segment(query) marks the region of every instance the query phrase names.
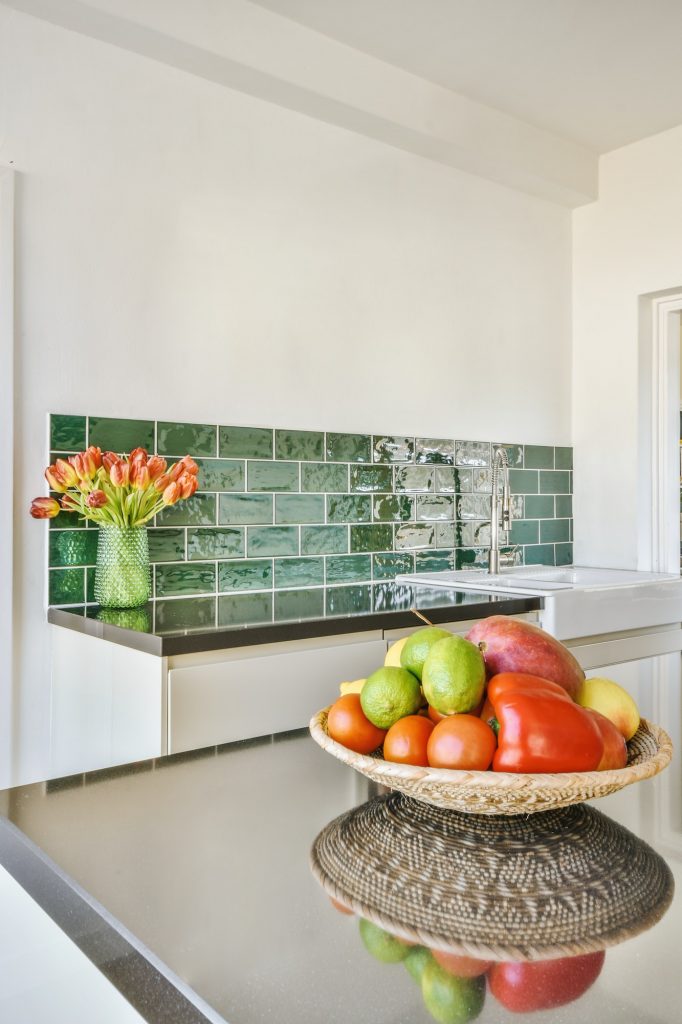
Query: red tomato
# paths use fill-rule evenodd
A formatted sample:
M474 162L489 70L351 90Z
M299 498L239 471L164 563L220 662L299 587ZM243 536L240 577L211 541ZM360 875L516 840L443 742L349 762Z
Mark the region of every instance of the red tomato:
M363 754L369 754L382 744L386 731L378 728L367 719L362 710L359 693L350 693L340 697L330 709L328 716L328 733L333 740L354 751Z
M435 726L429 739L427 749L428 762L431 767L470 770L486 770L491 764L496 747L496 737L489 725L476 716L468 714L454 714L441 721Z
M434 727L433 723L426 717L418 715L411 715L399 719L387 732L384 741L383 748L384 760L426 767L429 763L427 756L427 744Z
M437 950L431 950L433 956L437 963L452 975L461 978L474 978L486 973L492 964L492 961L481 960L466 956L462 956Z
M513 1012L525 1013L562 1006L579 998L590 988L600 973L604 962L605 952L600 952L556 960L514 963L510 962L494 963L487 978L490 990L504 1007Z

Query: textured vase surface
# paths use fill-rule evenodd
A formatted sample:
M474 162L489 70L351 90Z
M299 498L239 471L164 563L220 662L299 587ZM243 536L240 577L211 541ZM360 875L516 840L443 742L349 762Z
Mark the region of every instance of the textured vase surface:
M99 532L95 578L95 600L101 607L114 609L135 608L146 603L151 596L151 577L147 531L145 527L134 527L100 526Z

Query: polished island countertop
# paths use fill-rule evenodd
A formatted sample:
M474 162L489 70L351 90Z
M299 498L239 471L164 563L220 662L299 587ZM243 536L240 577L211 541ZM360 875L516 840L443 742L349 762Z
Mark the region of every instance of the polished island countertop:
M603 674L619 680L636 698L644 715L670 731L675 748L672 765L660 775L589 805L513 819L436 814L399 796L378 793L367 780L324 752L303 731L18 788L0 793L0 861L148 1022L155 1024L265 1024L347 1024L478 1020L485 1024L521 1019L556 1024L672 1024L680 1019L679 951L682 940L682 899L679 890L682 857L681 660L677 653L604 668ZM410 968L432 959L434 947L480 925L496 952L486 956L478 980L419 987ZM398 920L406 905L419 915L399 926L404 935L419 930L411 956L376 931L377 913L369 924L333 905L320 871L321 851L347 864L336 880L337 893L354 885L364 904ZM386 823L380 841L367 832L354 845L350 821L355 814ZM451 863L442 857L453 829L458 842ZM521 984L519 1012L510 978L516 972ZM391 844L395 828L403 828L404 840ZM453 990L457 1000L444 1015Z
M363 606L355 609L345 587L343 606L334 603L334 589L330 588L323 611L296 617L290 604L283 605L280 613L276 604L268 619L261 616L235 615L234 606L221 597L189 597L159 603L152 601L140 608L125 610L101 609L94 604L74 609L54 607L48 608L48 622L161 657L238 647L373 631L409 628L418 623L411 609L421 610L434 623L465 621L497 614L514 615L535 611L543 607L543 598L536 596L484 594L413 584L385 583L375 587L370 612Z

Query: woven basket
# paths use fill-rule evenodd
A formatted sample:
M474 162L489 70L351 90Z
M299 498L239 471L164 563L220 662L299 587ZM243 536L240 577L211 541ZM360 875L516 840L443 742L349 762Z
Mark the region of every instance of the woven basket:
M333 820L317 837L309 854L312 872L328 894L358 914L400 938L432 948L491 960L528 960L572 956L601 950L630 938L657 923L671 903L675 885L670 869L654 850L619 824L590 806L575 806L528 817L477 818L420 804L395 792L369 801Z
M329 737L327 730L328 707L314 715L309 727L312 737L323 749L378 784L401 792L417 800L442 808L483 815L510 815L529 814L567 806L608 795L631 784L656 775L668 765L672 756L672 742L663 729L642 719L638 731L628 745L628 764L624 769L576 773L526 774L425 768L384 761L379 750L372 756L362 755L350 750Z

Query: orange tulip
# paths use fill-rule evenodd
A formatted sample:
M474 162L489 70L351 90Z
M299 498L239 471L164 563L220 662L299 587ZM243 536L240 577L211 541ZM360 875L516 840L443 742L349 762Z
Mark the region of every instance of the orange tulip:
M137 489L144 490L150 485L150 478L148 468L146 464L139 460L132 463L130 470L130 484Z
M94 459L87 451L69 457L69 462L77 474L80 480L90 480L95 474L97 469Z
M131 464L138 463L146 464L148 458L148 454L146 449L142 447L137 447L129 454L129 461Z
M78 475L72 465L64 459L58 458L55 463L50 469L63 486L63 489L75 485L78 479Z
M197 477L188 473L184 473L178 478L177 483L181 488L181 495L184 500L194 494L198 486L198 482Z
M163 500L166 505L173 505L182 497L182 490L180 484L177 482L170 482L163 492Z
M65 493L62 497L60 502L62 510L71 511L75 511L79 509L79 505L75 498L69 493Z
M168 474L171 481L174 482L180 477L185 470L185 468L181 461L173 465L170 469Z
M56 517L60 511L60 507L59 503L56 499L47 497L40 497L33 500L29 510L32 517L38 519L48 519Z
M186 455L181 461L185 471L195 476L199 473L199 466L190 455Z
M154 483L163 473L164 475L167 465L166 461L162 456L154 455L148 460L147 464L150 480Z
M107 496L103 490L93 490L88 496L86 500L87 504L90 508L99 508L106 504L108 500Z
M172 482L168 473L164 473L158 477L154 481L154 486L157 491L162 492L166 489L166 487Z
M102 465L102 453L100 448L94 445L90 445L87 450L87 454L90 456L94 463L95 469L99 469Z
M115 486L124 486L128 484L130 479L130 464L122 460L118 460L115 464L111 466L110 473L111 482Z
M107 471L110 472L112 466L119 461L119 456L115 453L111 451L106 451L102 456L102 464Z
M45 477L51 489L61 493L66 490L66 484L64 484L58 474L55 466L51 464L45 471Z

